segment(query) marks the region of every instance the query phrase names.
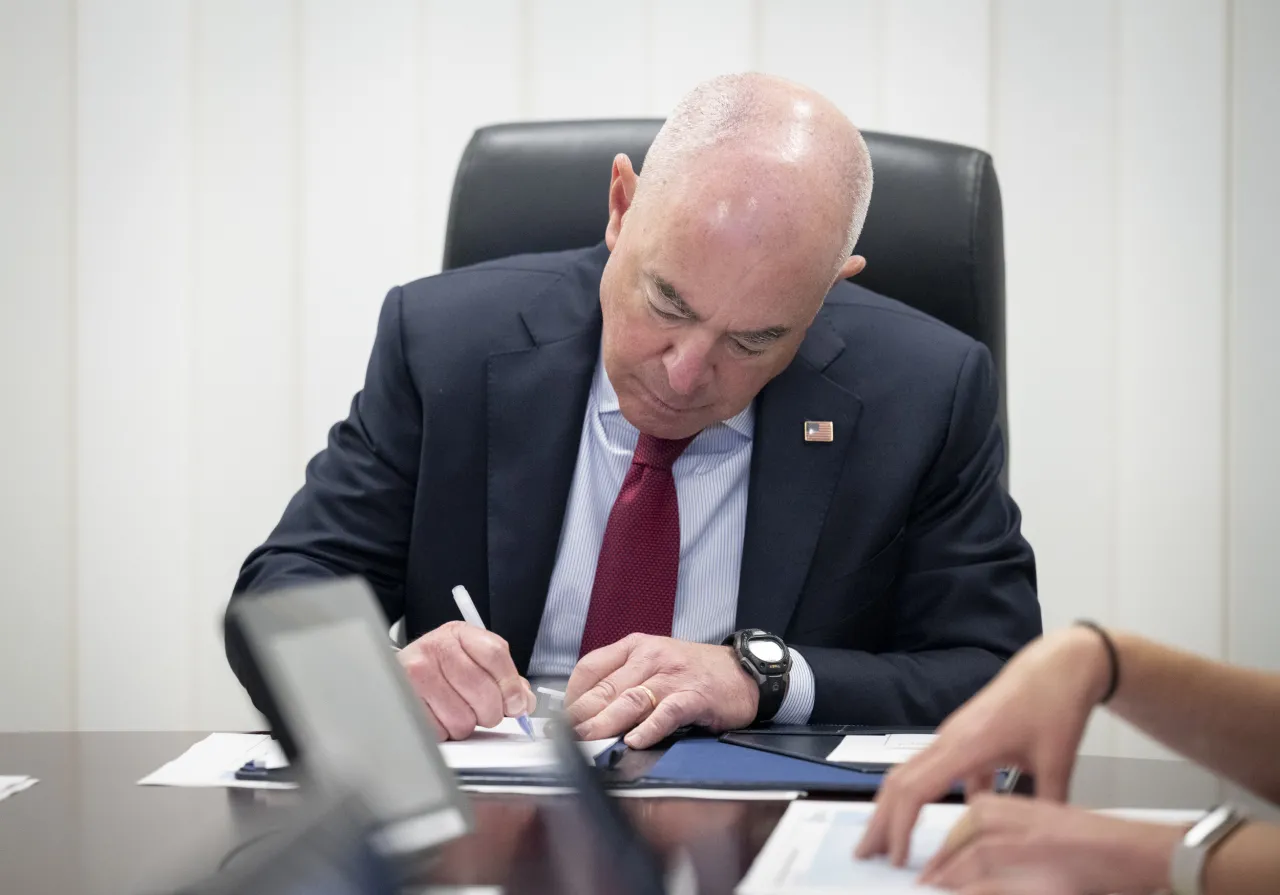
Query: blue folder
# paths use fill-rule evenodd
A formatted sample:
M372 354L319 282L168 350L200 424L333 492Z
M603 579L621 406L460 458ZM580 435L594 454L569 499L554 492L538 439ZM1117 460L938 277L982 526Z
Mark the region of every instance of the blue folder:
M722 742L713 737L690 737L674 743L635 785L683 786L701 788L778 789L872 794L877 791L883 779L883 773L869 773Z

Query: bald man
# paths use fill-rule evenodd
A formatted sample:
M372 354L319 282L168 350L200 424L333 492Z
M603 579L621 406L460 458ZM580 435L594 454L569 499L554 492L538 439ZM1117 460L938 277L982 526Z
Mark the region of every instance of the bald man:
M359 574L371 583L389 620L404 617L409 642L398 658L441 736L456 739L534 707L528 678L567 678L568 713L584 739L624 734L632 747L648 747L685 724L724 730L766 721L932 725L966 701L1041 629L1031 550L1020 534L1020 513L998 480L1004 461L993 364L985 347L925 315L845 281L865 265L853 252L873 185L870 159L859 132L828 100L798 85L756 74L707 81L680 103L655 139L640 176L624 154L613 161L603 246L489 262L396 287L385 300L365 384L271 535L245 562L234 597L331 576ZM458 584L468 587L489 630L463 625L449 592ZM240 644L228 638L229 659L261 709L270 709L247 676Z

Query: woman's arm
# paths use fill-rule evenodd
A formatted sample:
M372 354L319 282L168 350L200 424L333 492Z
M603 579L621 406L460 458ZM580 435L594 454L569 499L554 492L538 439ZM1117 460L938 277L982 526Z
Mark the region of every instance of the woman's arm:
M1107 707L1166 746L1273 802L1280 803L1280 675L1227 665L1155 643L1131 634L1113 633L1119 660L1120 686Z

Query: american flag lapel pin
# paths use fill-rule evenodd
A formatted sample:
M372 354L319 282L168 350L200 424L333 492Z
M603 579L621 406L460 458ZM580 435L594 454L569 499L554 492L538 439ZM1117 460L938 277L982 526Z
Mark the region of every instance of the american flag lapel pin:
M834 438L834 433L833 422L829 421L812 421L806 420L804 423L804 440L807 442L833 442Z

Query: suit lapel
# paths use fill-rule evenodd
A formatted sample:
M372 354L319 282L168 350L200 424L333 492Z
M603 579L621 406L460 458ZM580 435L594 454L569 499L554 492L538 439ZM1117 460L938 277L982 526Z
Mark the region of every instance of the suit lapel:
M487 482L487 549L490 627L508 640L516 667L525 670L531 656L547 594L575 467L587 399L599 351L601 327L598 294L584 288L565 299L544 297L521 313L534 345L523 349L489 356L487 374L488 477ZM598 259L602 269L607 252Z
M823 371L843 350L844 342L820 313L794 361L763 390L758 401L742 559L737 628L756 627L782 636L788 625L808 573L812 556L852 440L861 408L861 399L824 375ZM834 442L805 442L803 426L806 420L831 421L834 428Z

